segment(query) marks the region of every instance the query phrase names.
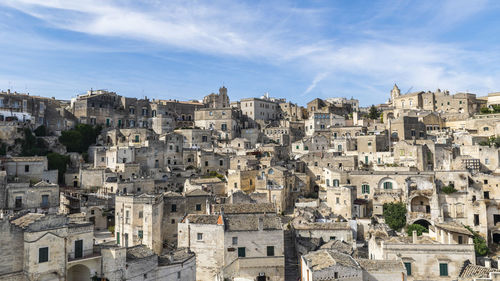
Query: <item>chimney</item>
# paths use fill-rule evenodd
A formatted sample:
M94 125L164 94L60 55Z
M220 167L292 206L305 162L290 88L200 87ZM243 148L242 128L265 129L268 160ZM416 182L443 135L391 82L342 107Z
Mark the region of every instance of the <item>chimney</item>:
M412 235L412 240L413 244L416 244L417 242L417 231L415 230L413 230Z
M485 258L484 261L486 269L487 268L491 268L491 260L489 258Z

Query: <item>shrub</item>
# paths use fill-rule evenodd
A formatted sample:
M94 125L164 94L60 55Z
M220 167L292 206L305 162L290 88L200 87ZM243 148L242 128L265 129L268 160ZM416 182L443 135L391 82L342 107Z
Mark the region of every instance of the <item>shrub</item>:
M475 252L477 256L484 256L488 254L489 253L489 249L484 238L482 237L475 231L470 227L469 226L465 226L473 235L473 239Z
M407 230L408 236L412 236L413 232L413 231L417 231L417 236L421 236L423 232L428 233L428 229L423 226L419 224L412 224L410 225L409 225Z
M115 226L109 226L108 229L108 231L114 234L115 230Z
M449 194L451 194L457 192L457 191L454 187L454 185L450 185L452 184L445 186L441 188L442 193Z
M405 204L401 202L395 202L391 203L385 203L383 206L383 214L386 224L392 229L398 231L406 225L406 212L407 212Z

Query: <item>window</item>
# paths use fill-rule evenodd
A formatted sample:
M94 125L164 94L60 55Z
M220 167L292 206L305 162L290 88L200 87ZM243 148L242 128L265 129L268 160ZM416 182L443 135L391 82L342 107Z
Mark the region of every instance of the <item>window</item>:
M136 135L134 141L135 142L137 143L140 142L139 135Z
M15 206L16 210L18 208L22 208L22 198L21 196L17 196L15 199Z
M49 195L42 195L42 201L41 206L44 207L48 207L49 205Z
M95 210L91 210L90 214L91 212L91 215L93 215L95 214Z
M195 206L196 210L197 211L201 211L202 207L201 204L196 204L196 208Z
M393 186L392 182L384 182L383 184L383 188L386 189L392 189L393 187Z
M223 166L223 160L219 160L219 165L222 166Z
M30 169L29 165L25 165L25 172L29 172L30 170Z
M117 237L116 235L117 239L118 240L116 240L118 245L120 245L120 233L118 232L116 233Z
M339 185L339 180L338 179L334 179L333 181L333 185L334 187L338 187Z
M181 279L181 272L179 272L181 271L177 272L177 279Z
M340 200L339 197L336 197L336 203L337 205L340 204Z
M405 268L406 268L407 276L411 276L411 263L409 262L404 262Z
M483 182L483 184L488 184L488 180L486 179L484 179Z
M446 263L440 263L439 266L440 276L448 276L448 264Z
M238 257L246 257L246 248L244 247L238 247Z
M274 256L274 246L267 246L267 256Z
M39 248L39 263L48 262L49 258L49 248L47 247L41 247L43 248Z
M222 131L226 131L227 129L227 124L221 124L221 129Z
M370 192L370 188L368 184L364 184L360 187L362 187L362 193L365 194L369 194Z
M139 218L143 218L143 211L139 211L138 216Z
M234 183L234 188L237 188L237 182Z
M143 231L142 230L138 230L138 237L141 239L143 239Z
M484 131L488 131L489 129L489 127L484 127L483 129Z
M474 214L474 226L478 226L479 224L479 214Z
M177 208L176 204L172 204L171 207L171 212L177 212Z
M203 240L203 233L197 233L197 240L199 241Z
M484 191L484 199L490 199L489 195L489 191Z
M463 244L463 236L459 235L461 236L458 236L458 244Z

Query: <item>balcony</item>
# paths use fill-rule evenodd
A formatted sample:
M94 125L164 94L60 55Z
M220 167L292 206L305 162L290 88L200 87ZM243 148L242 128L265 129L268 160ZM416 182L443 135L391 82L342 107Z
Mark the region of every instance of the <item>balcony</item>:
M92 259L97 258L101 256L101 251L99 247L95 246L94 245L92 249L87 249L82 251L81 255L77 255L75 254L77 253L73 252L68 253L68 263L76 262L84 260Z

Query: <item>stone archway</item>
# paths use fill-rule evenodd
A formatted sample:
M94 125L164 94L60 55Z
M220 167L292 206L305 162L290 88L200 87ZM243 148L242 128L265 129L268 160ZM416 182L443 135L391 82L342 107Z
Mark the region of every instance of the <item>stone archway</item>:
M413 212L426 213L430 213L430 199L424 196L415 196L411 201L411 211Z
M429 227L431 224L430 222L424 219L420 219L415 221L414 220L413 224L418 224L426 228L427 229L429 229Z
M90 280L90 269L86 266L81 264L77 264L69 268L67 276L68 280L69 281L86 281Z

